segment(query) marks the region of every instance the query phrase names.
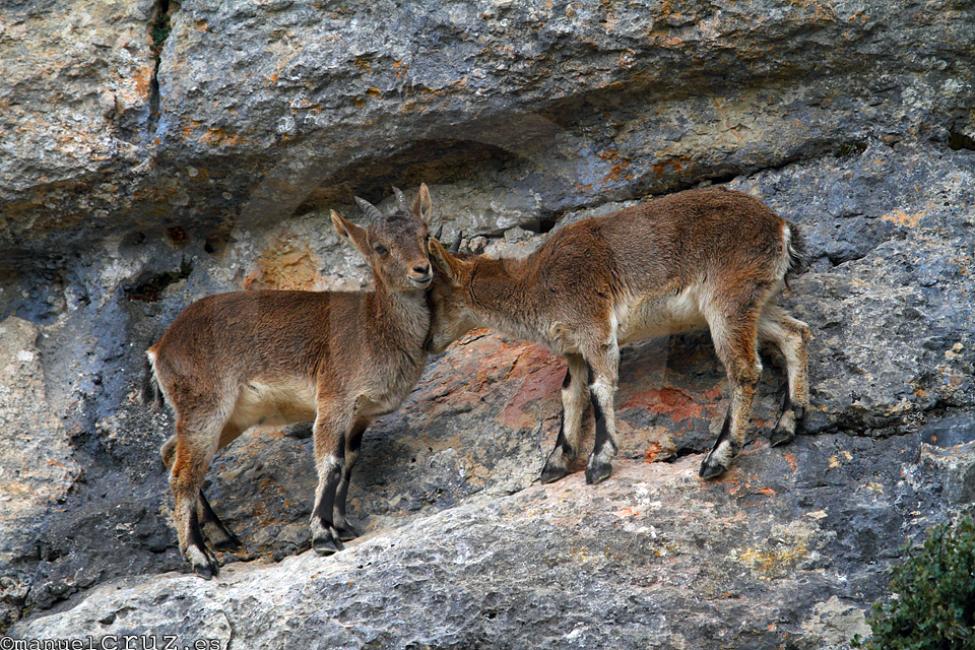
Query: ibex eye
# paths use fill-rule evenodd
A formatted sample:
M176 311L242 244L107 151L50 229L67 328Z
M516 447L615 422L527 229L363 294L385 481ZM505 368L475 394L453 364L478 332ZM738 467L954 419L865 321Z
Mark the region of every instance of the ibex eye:
M380 244L375 244L373 247L376 253L382 256L388 255L388 249L384 246Z

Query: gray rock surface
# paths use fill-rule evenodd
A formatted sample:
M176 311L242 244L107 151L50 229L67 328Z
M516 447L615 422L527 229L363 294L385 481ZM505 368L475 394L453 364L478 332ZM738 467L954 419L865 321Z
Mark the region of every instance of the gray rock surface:
M945 1L904 7L881 3L554 3L533 8L514 2L443 3L101 3L68 11L48 2L24 0L0 8L0 354L0 626L21 637L148 630L232 639L232 647L350 646L839 647L863 626L863 612L883 591L885 569L925 527L971 508L975 495L975 154L973 6ZM496 255L525 255L554 227L675 189L716 182L753 193L803 229L812 262L782 302L812 327L810 434L784 450L769 450L763 439L776 415L784 379L775 355L769 355L755 413L756 433L739 468L719 483L701 484L692 474L726 409L722 371L705 334L654 341L624 351L617 403L622 450L617 475L593 491L575 475L553 486L532 485L556 433L562 363L541 347L478 331L432 362L405 406L369 429L350 493L352 513L369 535L330 560L310 555L307 523L315 482L308 437L278 430L250 432L221 453L211 469L207 494L247 547L224 560L222 584L169 573L183 569L169 521L170 496L156 450L172 431L171 417L138 402L144 350L188 303L208 293L245 288L364 288L366 267L330 230L326 208L350 209L353 192L375 199L427 181L448 240L461 230L472 246Z
M878 595L884 582L884 562L898 555L900 545L945 510L915 485L941 484L946 475L937 464L917 463L919 436L903 436L883 442L844 435L805 436L786 452L756 444L725 479L705 484L696 477L701 455L686 456L673 463L620 462L613 480L591 489L579 473L551 486L533 486L505 498L478 496L438 513L423 515L355 542L339 555L324 560L309 551L274 564L233 565L214 583L172 573L98 587L74 610L16 625L13 634L38 638L137 634L178 635L184 644L202 638L221 639L222 647L313 648L357 647L638 648L835 648L865 629L859 603ZM971 449L963 455L970 470L975 464Z
M90 241L112 231L162 230L174 224L194 227L200 236L219 236L231 223L270 224L313 206L348 201L352 189L377 200L392 179L406 185L442 179L458 185L461 213L481 231L499 232L515 224L536 225L567 209L691 185L703 178L722 178L822 153L858 150L868 138L934 140L963 144L975 137L971 4L945 0L906 7L881 1L843 2L651 3L554 2L539 6L500 0L472 2L221 3L116 2L72 14L49 10L48 2L21 2L3 10L2 59L18 61L0 92L4 112L0 210L7 215L0 246L39 253L62 241ZM40 34L24 52L22 34Z

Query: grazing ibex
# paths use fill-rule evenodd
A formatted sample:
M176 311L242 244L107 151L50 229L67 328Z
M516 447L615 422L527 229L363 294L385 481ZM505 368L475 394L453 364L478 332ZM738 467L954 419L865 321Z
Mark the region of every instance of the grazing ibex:
M319 479L311 521L313 547L321 554L333 553L357 534L346 519L346 494L364 431L374 417L393 411L411 391L425 364L430 317L426 291L434 277L428 257L428 221L432 207L428 189L423 184L411 208L400 191L394 188L399 206L388 218L363 199L356 199L370 221L366 228L353 225L333 210L330 218L339 235L349 240L370 263L375 287L373 292L249 291L203 297L186 308L147 353L157 383L176 416L176 434L160 449L165 464L172 469L170 481L175 500L173 514L181 551L197 573L209 578L218 570L215 558L203 539L200 520L214 523L229 545L237 539L220 523L200 489L213 454L254 424L277 425L314 420L314 450Z
M787 315L773 300L800 261L802 247L797 228L774 213L757 199L736 191L708 188L675 193L601 217L585 219L555 231L526 259L493 259L482 256L454 256L432 239L431 256L452 283L432 290L431 350L439 351L472 327L487 326L517 337L541 341L567 358L568 368L562 390L562 428L540 478L545 483L565 477L579 450L580 427L586 404L591 398L596 424L595 446L586 468L586 482L596 484L611 475L611 460L617 450L613 402L618 380L619 345L671 333L708 328L731 387L731 404L720 435L699 469L702 478L715 478L727 470L744 443L753 399L762 368L757 349L759 339L776 344L787 362L788 390L782 413L770 438L773 446L791 441L808 404L807 365L808 325Z

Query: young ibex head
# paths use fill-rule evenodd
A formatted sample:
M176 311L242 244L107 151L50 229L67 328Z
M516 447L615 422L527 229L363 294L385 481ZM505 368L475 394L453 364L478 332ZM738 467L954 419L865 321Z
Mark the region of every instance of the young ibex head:
M428 222L433 207L427 186L423 183L412 206L408 206L402 192L397 188L393 188L397 201L396 210L387 216L363 198L355 197L356 201L367 218L367 226L363 228L348 221L336 211L331 210L331 220L339 235L348 239L370 264L377 284L391 291L410 291L423 290L430 286L433 276L427 250Z
M449 251L437 238L431 238L429 246L431 259L436 267L439 278L431 287L431 320L428 350L437 354L472 329L481 326L481 321L471 310L466 296L469 290L471 272L476 262L476 256L458 252L455 245Z

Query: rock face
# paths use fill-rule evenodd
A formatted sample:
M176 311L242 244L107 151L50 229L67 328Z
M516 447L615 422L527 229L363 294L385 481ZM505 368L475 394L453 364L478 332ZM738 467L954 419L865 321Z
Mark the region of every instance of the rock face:
M273 564L233 565L214 583L172 573L98 588L75 609L16 626L15 633L28 637L143 634L178 635L184 643L215 637L226 647L370 647L629 648L788 647L816 649L839 646L865 628L859 604L883 583L877 561L897 555L902 533L917 530L932 514L944 509L913 484L945 479L937 465L917 464L918 436L899 437L884 444L848 435L805 437L785 453L756 444L726 478L705 484L696 477L701 455L686 456L673 463L621 462L612 480L591 489L579 473L551 486L533 486L507 497L475 496L458 505L354 542L343 552L325 561L310 552ZM912 473L907 482L890 468Z
M44 2L21 2L3 13L2 58L18 62L1 92L5 160L0 171L0 207L7 216L4 247L39 252L55 242L91 240L111 232L193 224L204 235L222 232L230 223L271 224L313 206L347 200L350 189L378 199L388 182L449 181L471 202L460 207L494 229L550 218L570 208L672 189L822 153L859 147L869 137L971 141L972 129L971 5L944 1L905 8L878 0L854 3L670 3L554 2L538 6L504 1L381 3L184 3L107 3L102 9L59 13Z
M224 639L233 647L840 647L863 626L863 610L883 593L885 570L907 542L975 501L975 65L972 6L948 2L902 7L882 3L552 3L535 7L514 3L172 3L163 0L68 9L29 0L0 9L0 337L0 628L28 638L144 632ZM278 429L248 433L217 456L207 489L215 508L246 543L213 584L167 572L183 569L168 516L171 501L157 449L173 430L170 415L139 403L144 350L188 303L211 292L252 288L357 289L367 285L364 263L330 231L325 207L351 210L353 192L374 200L423 181L430 184L445 240L462 230L471 249L525 255L554 227L667 191L715 181L754 194L801 228L811 262L781 301L812 327L810 435L781 450L765 444L785 382L777 358L769 354L756 408L754 439L735 471L717 483L700 483L694 472L726 409L724 375L705 333L655 341L624 350L617 404L622 450L614 478L592 489L576 474L550 487L534 484L557 427L563 362L538 346L476 331L432 362L405 406L368 430L350 493L351 509L368 536L328 560L309 553L308 519L316 480L308 436Z

